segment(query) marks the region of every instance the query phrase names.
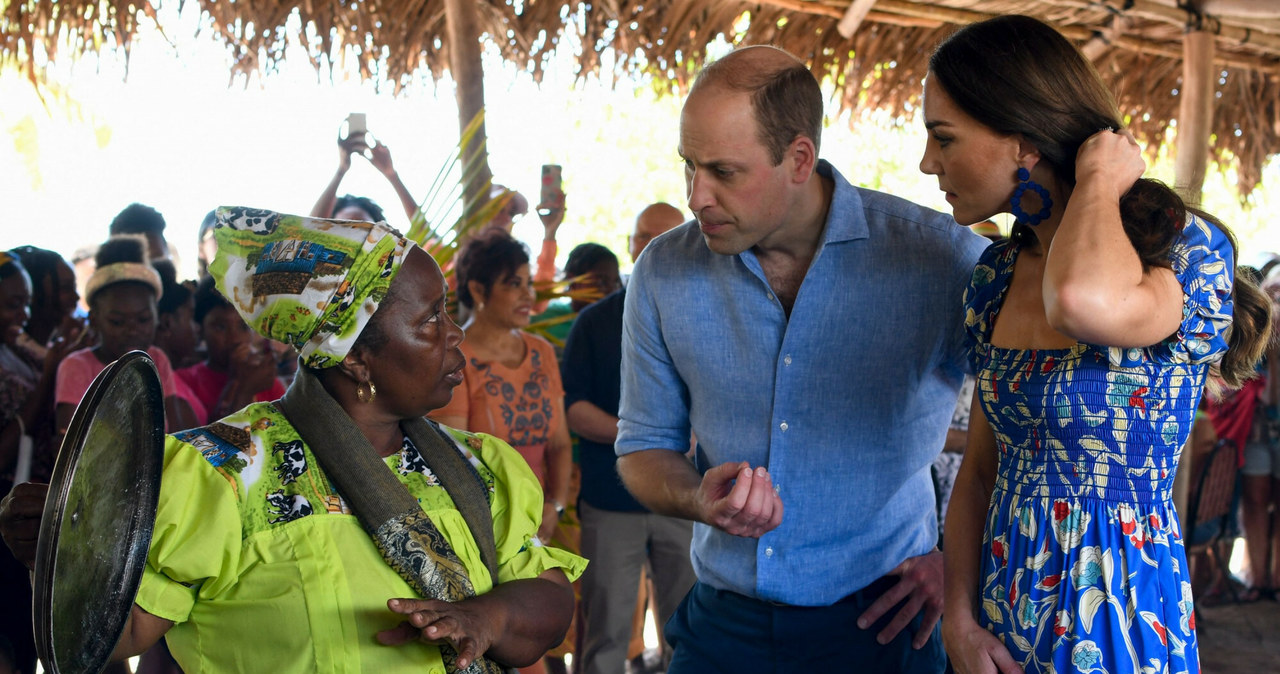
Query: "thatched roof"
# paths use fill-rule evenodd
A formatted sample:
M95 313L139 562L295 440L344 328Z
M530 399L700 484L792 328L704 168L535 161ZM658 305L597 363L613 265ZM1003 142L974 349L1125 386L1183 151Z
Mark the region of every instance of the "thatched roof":
M1216 34L1216 64L1222 68L1214 119L1212 155L1236 168L1242 197L1255 187L1267 157L1280 151L1280 2L1265 0L817 0L479 0L480 27L503 56L538 75L560 44L584 45L579 61L583 73L596 72L607 63L618 74L646 73L683 87L704 61L707 45L721 35L734 44L772 43L796 54L837 83L844 105L902 111L918 101L926 60L933 45L957 26L1002 13L1026 13L1048 21L1084 48L1110 83L1139 137L1157 145L1178 113L1183 34L1192 26ZM394 0L281 2L274 0L234 3L197 0L208 19L208 30L231 48L241 72L269 70L284 57L287 40L301 38L318 68L335 58L354 59L365 76L389 82L398 89L425 69L438 78L448 67L444 0ZM127 49L140 13L155 14L143 0L140 10L123 0L13 0L6 5L0 31L0 56L27 62L34 46L52 53L59 39L68 36L79 53L107 46ZM846 38L837 27L845 16L856 31ZM303 25L301 35L291 36L286 25ZM286 24L296 10L301 22ZM1201 14L1179 5L1201 6Z

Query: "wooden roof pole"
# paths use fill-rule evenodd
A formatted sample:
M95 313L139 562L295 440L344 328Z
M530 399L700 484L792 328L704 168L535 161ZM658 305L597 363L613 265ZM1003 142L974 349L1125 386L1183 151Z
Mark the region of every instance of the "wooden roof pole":
M847 39L852 37L856 32L877 0L853 0L844 14L840 19L837 25L837 29L840 34Z
M1215 37L1211 32L1197 29L1193 22L1184 36L1183 73L1175 142L1175 188L1185 201L1195 206L1200 203L1208 158L1216 88L1216 69L1214 65Z
M475 3L467 0L444 0L451 73L456 85L460 133L465 130L474 117L484 108L483 73L480 44L480 32ZM470 142L462 150L464 172L467 167L478 166L464 186L464 203L469 208L464 217L485 204L488 196L486 187L493 180L487 157L485 124L482 122Z

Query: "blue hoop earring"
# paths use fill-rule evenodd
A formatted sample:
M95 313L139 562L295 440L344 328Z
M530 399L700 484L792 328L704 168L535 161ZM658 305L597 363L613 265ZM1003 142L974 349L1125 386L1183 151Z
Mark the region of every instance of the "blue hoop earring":
M1047 189L1041 185L1031 180L1029 172L1026 168L1018 168L1017 177L1020 181L1011 199L1011 210L1017 221L1033 226L1038 225L1051 214L1052 200ZM1036 193L1041 199L1043 203L1042 209L1037 214L1027 214L1021 207L1022 196L1029 189Z

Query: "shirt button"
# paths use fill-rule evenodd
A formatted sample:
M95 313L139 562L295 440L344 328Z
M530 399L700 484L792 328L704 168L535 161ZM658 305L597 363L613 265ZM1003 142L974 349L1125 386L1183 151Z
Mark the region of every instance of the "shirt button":
M784 364L789 366L792 362L792 359L790 355L788 355L784 357Z
M774 552L772 547L767 547L765 551L765 556L768 557L772 557Z
M773 294L771 293L767 293L767 298L771 301L773 301L775 298Z
M789 427L788 423L784 421L780 424L780 428L783 432L787 431Z

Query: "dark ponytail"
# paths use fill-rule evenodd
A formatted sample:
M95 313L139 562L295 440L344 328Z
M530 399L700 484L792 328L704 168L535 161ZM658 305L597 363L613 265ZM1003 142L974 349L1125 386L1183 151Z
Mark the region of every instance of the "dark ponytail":
M1273 308L1269 296L1261 289L1257 278L1243 267L1237 266L1232 291L1234 306L1233 322L1230 331L1228 352L1217 366L1218 374L1228 387L1235 388L1257 375L1257 364L1272 342L1273 337ZM1227 228L1222 229L1230 237L1234 250L1235 240Z
M1256 375L1256 365L1267 347L1272 333L1271 325L1272 315L1270 299L1260 288L1258 280L1251 270L1236 265L1239 250L1236 238L1230 229L1215 217L1201 210L1187 206L1179 195L1162 182L1141 178L1120 201L1120 210L1125 232L1143 264L1144 271L1159 267L1170 268L1170 251L1189 212L1217 227L1230 241L1232 259L1226 261L1233 266L1233 283L1231 294L1234 306L1232 323L1228 336L1228 350L1222 360L1214 366L1216 373L1228 387L1236 388Z

